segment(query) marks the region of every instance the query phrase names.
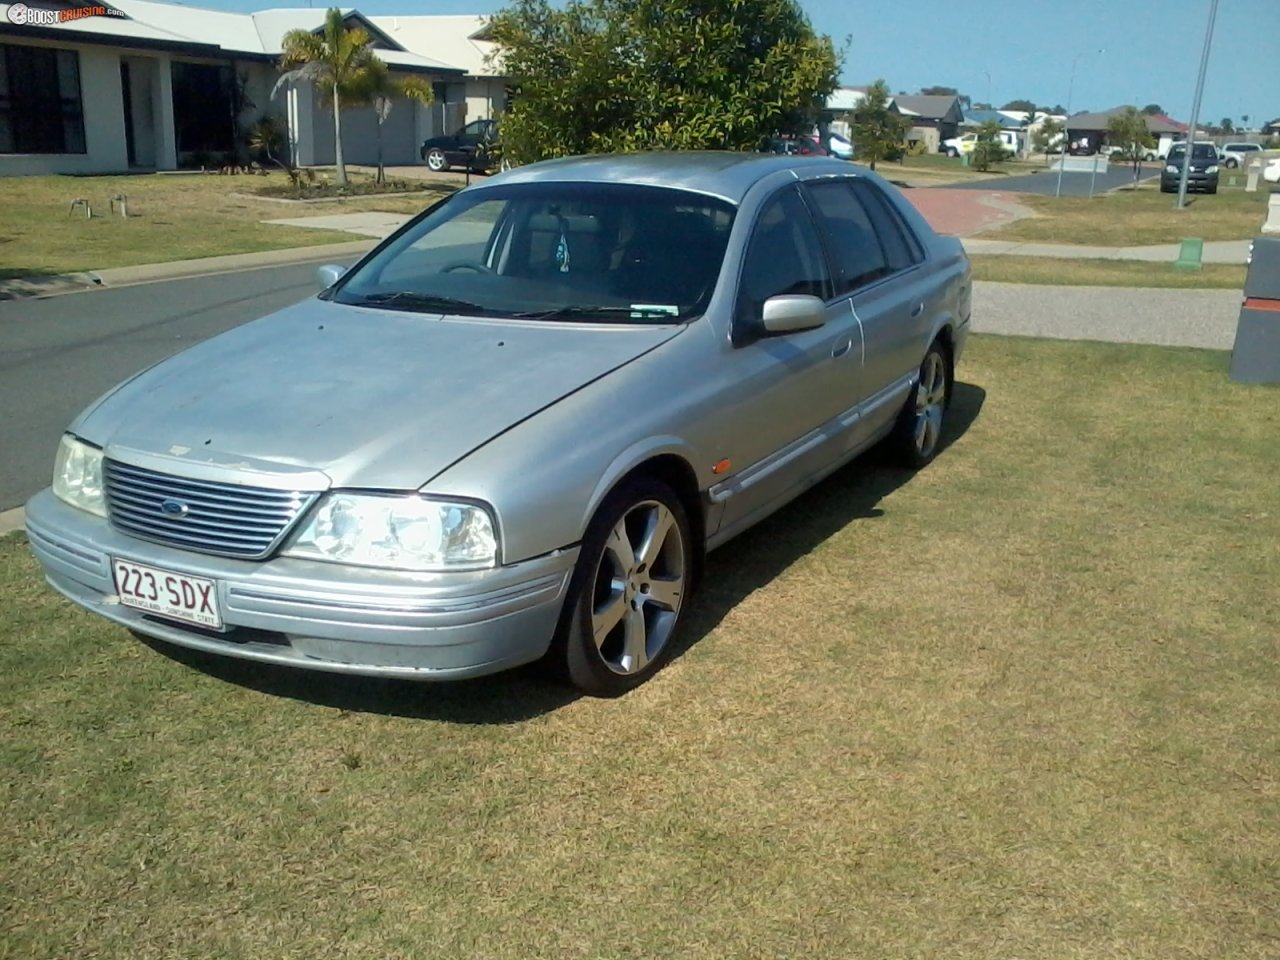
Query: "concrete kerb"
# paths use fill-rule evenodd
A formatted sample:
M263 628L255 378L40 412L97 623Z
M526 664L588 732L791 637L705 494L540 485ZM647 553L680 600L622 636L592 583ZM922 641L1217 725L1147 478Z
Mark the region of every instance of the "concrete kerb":
M317 262L328 260L346 260L363 255L377 243L375 238L367 238L354 241L223 256L105 269L91 272L0 280L0 300L6 300L59 295L104 287L123 286L229 272L235 272L296 263Z
M24 508L20 507L0 512L0 538L23 529L24 525L25 512Z

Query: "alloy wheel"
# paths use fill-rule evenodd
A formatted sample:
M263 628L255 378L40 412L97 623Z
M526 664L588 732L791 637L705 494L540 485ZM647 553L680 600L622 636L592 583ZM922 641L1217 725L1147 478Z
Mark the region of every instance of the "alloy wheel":
M626 676L638 673L663 651L674 629L687 585L688 559L681 527L669 508L656 500L643 500L626 511L613 527L605 542L592 587L590 614L591 637L604 665L615 674Z
M926 357L921 369L920 381L917 389L914 428L914 443L917 454L923 458L929 457L936 447L940 437L947 400L947 373L945 360L940 352L933 350Z

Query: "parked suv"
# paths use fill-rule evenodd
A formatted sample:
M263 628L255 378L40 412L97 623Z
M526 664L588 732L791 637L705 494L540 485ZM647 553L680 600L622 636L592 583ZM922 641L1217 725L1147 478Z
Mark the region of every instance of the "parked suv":
M1219 179L1218 154L1216 145L1210 142L1197 142L1192 145L1187 178L1188 190L1202 190L1208 193L1217 193ZM1161 175L1161 192L1177 192L1184 162L1187 162L1187 145L1179 142L1171 147Z
M1223 165L1229 168L1244 166L1248 161L1258 156L1263 148L1257 143L1240 142L1226 143L1219 150L1220 158Z
M495 166L496 162L490 151L496 142L497 124L493 119L472 121L453 134L427 139L422 145L419 154L433 172L443 172L454 166L462 166L478 172L487 171Z

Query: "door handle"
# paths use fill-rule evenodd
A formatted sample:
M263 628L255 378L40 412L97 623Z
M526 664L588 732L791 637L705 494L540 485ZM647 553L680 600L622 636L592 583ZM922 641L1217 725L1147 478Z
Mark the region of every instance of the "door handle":
M912 309L911 318L918 318L924 311L925 307L925 303L921 301Z
M849 352L852 342L852 338L847 338L842 341L838 341L832 348L832 357L837 359Z

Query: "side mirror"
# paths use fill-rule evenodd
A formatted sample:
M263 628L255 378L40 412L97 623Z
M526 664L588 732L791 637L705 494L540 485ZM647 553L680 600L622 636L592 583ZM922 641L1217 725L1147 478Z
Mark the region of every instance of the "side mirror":
M347 271L347 267L330 264L322 266L317 269L316 278L318 284L321 290L325 290L334 285Z
M798 294L787 294L770 297L763 303L762 325L767 332L773 334L782 334L812 329L823 326L826 321L826 307L824 301L817 296Z

